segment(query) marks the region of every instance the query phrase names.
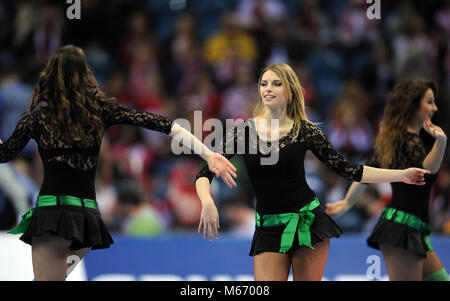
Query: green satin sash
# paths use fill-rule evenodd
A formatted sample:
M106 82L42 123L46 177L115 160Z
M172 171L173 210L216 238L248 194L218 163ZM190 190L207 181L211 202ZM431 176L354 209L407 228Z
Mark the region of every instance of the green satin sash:
M419 231L422 235L429 251L434 250L429 239L429 236L432 232L432 228L423 221L418 217L412 214L394 208L384 207L382 212L381 217L385 219L394 221L394 222L406 225L415 229Z
M299 242L299 246L306 246L312 249L315 249L311 244L311 238L310 227L314 221L315 215L311 211L320 205L319 199L315 198L315 199L303 207L298 212L277 214L268 214L261 217L256 211L256 225L261 227L261 220L263 227L279 226L284 225L286 226L282 234L279 253L285 253L292 247L295 235L297 233Z
M37 198L35 207L30 210L26 213L22 215L21 220L18 226L11 230L6 233L13 234L17 234L24 233L28 228L31 222L33 213L35 208L37 207L56 206L58 203L58 197L53 195L42 195ZM70 196L59 196L60 204L63 205L83 206L83 202L85 207L93 209L98 209L97 203L93 200L89 199L81 199L76 197Z

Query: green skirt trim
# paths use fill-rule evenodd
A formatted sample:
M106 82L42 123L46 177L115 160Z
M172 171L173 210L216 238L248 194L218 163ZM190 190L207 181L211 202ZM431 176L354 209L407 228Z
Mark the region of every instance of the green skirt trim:
M69 205L89 208L94 209L98 209L98 205L94 200L88 199L81 199L76 197L70 196L41 195L37 199L35 207L30 210L22 216L19 225L6 233L13 234L17 234L24 233L28 228L31 222L33 214L35 208L39 207L56 206L58 205L58 198L60 205Z
M430 241L429 236L432 232L432 228L423 221L418 217L412 214L393 208L385 207L382 212L381 217L382 218L393 221L397 223L403 224L413 228L420 232L421 232L427 247L429 251L434 251Z

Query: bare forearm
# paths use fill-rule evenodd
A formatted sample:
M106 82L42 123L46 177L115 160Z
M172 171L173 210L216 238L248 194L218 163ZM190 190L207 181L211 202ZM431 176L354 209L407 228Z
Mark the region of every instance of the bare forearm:
M210 183L208 178L204 177L200 177L195 183L196 187L196 190L200 200L201 200L202 206L203 206L208 203L214 203L210 193Z
M196 154L200 156L207 161L209 154L210 156L213 152L208 148L197 138L188 131L176 123L173 124L170 134L169 134L175 141L180 142L185 146L189 148Z
M428 155L426 157L423 163L423 167L426 169L430 170L432 174L433 174L437 173L441 165L445 152L447 140L440 140L436 139L432 149Z
M376 168L364 165L363 174L361 179L361 183L368 183L391 182L402 182L403 180L403 175L401 174L401 170L391 169L386 169Z
M347 204L346 208L350 208L356 204L360 197L362 193L365 189L367 186L366 184L358 182L353 182L351 186L349 188L345 196L344 200L345 200Z

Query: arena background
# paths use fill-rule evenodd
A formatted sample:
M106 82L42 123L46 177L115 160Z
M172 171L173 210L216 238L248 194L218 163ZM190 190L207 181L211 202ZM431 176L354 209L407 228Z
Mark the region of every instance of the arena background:
M61 45L72 44L82 47L102 89L123 104L176 118L188 119L194 125L194 111L201 111L203 122L210 118L244 120L250 118L257 99L257 78L263 67L270 63L285 62L293 66L303 86L309 119L321 122L332 144L350 160L357 163L365 162L378 129L387 95L395 83L405 78L427 78L437 80L440 88L436 101L439 109L432 121L449 133L450 57L450 1L354 0L183 0L37 1L1 0L0 5L0 138L4 141L11 135L20 116L28 107L31 94L39 72L52 52ZM241 157L231 159L238 168L238 187L232 190L216 179L212 187L221 220L220 239L211 243L196 233L201 209L193 183L203 161L192 155L174 156L169 137L137 128L122 126L110 128L103 139L97 178L97 198L104 221L116 241L110 249L90 252L68 280L252 280L253 261L248 255L254 224L254 197ZM42 164L33 141L16 159L0 166L0 254L0 280L29 280L33 279L30 247L6 232L16 224L20 216L32 206L42 180ZM380 252L367 247L365 241L382 208L390 199L390 184L369 185L357 206L336 221L346 234L332 242L324 280L387 280ZM431 224L433 228L432 242L446 269L450 270L450 163L448 148L430 200ZM334 202L341 199L351 183L339 177L310 155L305 162L308 183L322 202ZM423 139L428 142L432 138L423 132ZM373 270L379 259L380 271Z

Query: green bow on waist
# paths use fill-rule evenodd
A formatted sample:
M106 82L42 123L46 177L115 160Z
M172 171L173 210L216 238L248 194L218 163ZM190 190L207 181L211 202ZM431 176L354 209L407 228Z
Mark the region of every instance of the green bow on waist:
M58 197L53 195L42 195L37 198L35 207L31 209L26 213L21 216L21 220L18 226L11 230L6 233L13 234L17 234L24 233L28 228L31 222L34 211L36 207L40 207L55 206L58 204ZM94 200L86 199L81 199L76 197L70 196L59 196L59 200L61 205L67 205L78 206L82 207L83 205L88 208L94 209L98 209L98 205Z
M13 229L7 232L7 233L12 234L18 234L23 233L27 230L30 223L31 223L31 219L34 211L34 208L33 208L21 216L21 220L18 226L17 226Z
M300 246L304 245L312 249L316 249L311 245L311 238L310 227L314 221L315 215L311 211L320 205L319 199L315 198L315 199L303 207L298 212L277 214L270 214L260 217L258 213L256 213L256 223L259 227L261 219L264 227L279 226L284 225L286 226L282 234L279 253L285 253L292 247L296 231L298 235L299 245Z

